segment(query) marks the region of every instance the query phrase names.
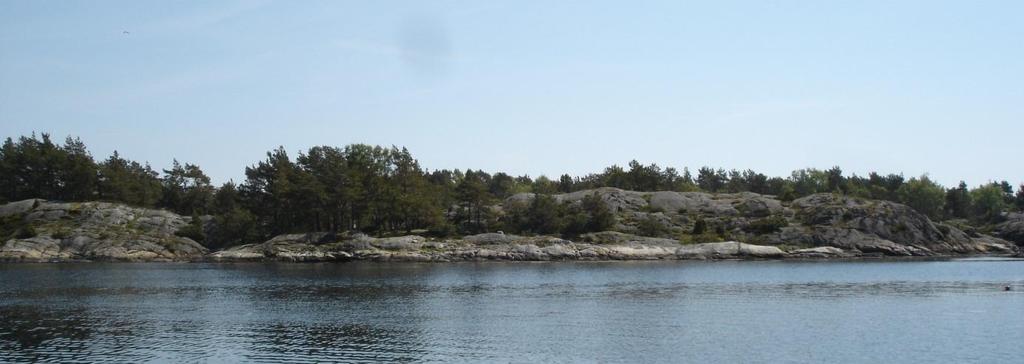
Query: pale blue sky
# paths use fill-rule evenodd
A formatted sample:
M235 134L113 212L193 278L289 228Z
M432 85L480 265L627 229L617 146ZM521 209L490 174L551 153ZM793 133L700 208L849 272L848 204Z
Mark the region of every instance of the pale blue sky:
M356 142L409 147L424 167L500 170L516 174L583 174L635 159L667 166L750 168L772 175L786 175L796 168L842 166L847 173L903 172L909 176L926 173L947 186L964 179L973 186L991 179L1024 180L1024 1L709 1L705 2L489 1L322 1L161 2L151 1L5 1L0 2L0 136L15 136L36 131L81 136L99 160L117 149L127 157L165 168L173 158L200 164L217 182L242 179L243 169L280 144L293 153L317 144L340 145Z

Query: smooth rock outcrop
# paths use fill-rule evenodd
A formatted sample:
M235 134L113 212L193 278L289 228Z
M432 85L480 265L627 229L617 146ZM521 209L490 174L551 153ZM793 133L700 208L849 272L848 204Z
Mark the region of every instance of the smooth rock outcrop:
M748 257L751 258L782 258L787 254L777 247L771 246L763 246L748 244L737 242L720 242L718 243L707 243L690 245L677 248L675 252L676 256L685 259L724 259Z
M191 239L175 235L178 230L189 224L190 218L182 217L167 211L128 207L124 205L100 202L72 203L49 202L44 200L24 200L0 206L0 217L11 228L21 232L0 242L0 260L17 261L115 260L138 261L166 261L199 259L208 252L206 248Z

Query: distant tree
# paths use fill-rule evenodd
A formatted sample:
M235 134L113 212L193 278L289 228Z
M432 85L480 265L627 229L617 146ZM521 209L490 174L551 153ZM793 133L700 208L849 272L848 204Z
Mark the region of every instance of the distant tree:
M206 237L206 247L213 249L220 249L232 246L248 243L255 243L260 241L265 237L261 235L256 216L251 213L246 209L239 207L234 208L220 213L214 216L213 230L210 235Z
M170 170L163 170L164 174L161 182L163 186L161 206L181 214L190 215L194 213L206 213L213 198L214 189L210 180L197 165L187 163L183 166L175 159Z
M413 229L436 227L443 223L442 209L437 195L422 171L418 163L406 148L399 149L393 148L391 152L391 177L389 181L392 196L387 211L391 221L389 229L400 229L410 233Z
M344 147L344 153L346 165L344 178L347 182L344 186L348 202L348 217L350 230L365 231L377 231L386 230L385 222L388 216L388 205L385 199L388 195L389 187L387 179L387 175L393 167L389 162L388 149L362 144L354 144Z
M62 149L63 153L63 159L58 168L58 176L60 188L59 198L68 201L85 201L93 199L96 194L98 174L96 164L84 143L80 139L68 137Z
M707 227L708 229L707 223L704 219L700 218L698 218L695 222L693 229L691 233L694 235L699 235L703 234L707 231Z
M891 174L884 176L882 176L874 172L869 173L868 187L871 192L871 198L893 201L899 201L897 190L904 184L905 180L902 174Z
M555 234L561 232L566 223L563 219L564 213L564 206L556 201L552 196L544 194L537 194L530 202L528 210L528 230L534 233L541 234Z
M973 212L973 216L976 221L983 222L996 222L1000 219L1001 213L1005 210L1006 206L1004 195L1004 191L997 183L990 183L969 191L972 202Z
M1017 192L1016 193L1015 201L1018 211L1024 211L1024 184L1021 184L1018 188Z
M687 191L691 191L697 186L688 167L683 167L683 173L681 177L681 182L684 186L688 186Z
M608 206L597 193L591 193L583 198L581 202L582 209L587 215L586 232L597 232L609 230L615 225L616 221L615 215Z
M320 222L317 224L321 229L333 232L359 228L352 217L355 199L363 196L361 186L356 185L357 181L349 179L357 174L349 171L348 158L345 150L336 147L314 146L296 159L296 164L315 180L317 185L306 189L320 195L314 196L313 200L319 200L319 205L315 214Z
M678 170L672 167L667 167L662 173L660 190L686 192L697 191L698 188L694 182L689 169L684 167L682 176L679 174Z
M613 187L623 189L628 189L632 187L630 178L622 167L617 165L613 165L606 168L603 173L596 177L596 186L602 186Z
M939 220L942 216L943 210L945 203L946 192L943 187L930 180L927 175L923 175L919 178L912 178L899 189L900 202L905 204L934 220Z
M749 191L750 188L747 180L743 174L737 170L733 169L728 172L728 177L725 188L725 192L735 193Z
M227 212L239 207L241 204L241 195L238 190L237 185L232 181L228 181L215 190L210 205L210 213L215 214L219 214Z
M0 149L0 203L12 201L16 200L19 196L18 190L20 185L19 176L16 171L15 161L15 156L17 152L15 144L12 138L6 138Z
M486 221L487 216L492 197L487 190L485 182L479 173L471 170L466 170L465 175L455 188L456 198L459 203L460 208L457 218L457 224L462 231L469 233L479 233L487 230Z
M530 232L529 220L529 203L525 203L521 201L507 201L503 205L503 213L500 219L500 223L503 231L511 233L521 234Z
M661 168L656 164L644 165L633 159L629 164L629 170L627 173L627 181L626 185L628 189L640 191L655 191L659 189L659 186L663 185Z
M563 225L560 233L564 236L574 237L587 232L586 226L589 218L587 214L583 212L582 207L578 204L563 203L563 210L564 214L562 217Z
M999 184L1000 189L1003 191L1004 201L1008 208L1015 206L1016 202L1012 185L1008 181L1002 180Z
M793 200L798 197L794 188L794 184L788 183L781 187L781 191L779 192L778 196L780 200L788 202Z
M548 177L541 175L533 181L532 192L540 194L553 194L559 192L557 183L549 179Z
M872 198L872 191L868 180L857 175L853 175L845 180L845 189L844 191L846 195L861 198Z
M62 149L51 141L49 134L43 133L40 139L34 133L29 137L22 136L15 142L8 138L5 142L3 148L3 161L0 165L6 177L3 182L6 199L11 201L32 198L56 199L61 197L61 168L65 166L66 154Z
M948 189L946 192L945 201L945 207L946 215L951 218L966 218L970 217L971 211L971 195L965 182L961 181L957 187Z
M697 184L701 190L708 192L717 192L723 189L727 180L724 170L720 170L716 171L709 167L701 167L698 171Z
M786 185L790 185L793 183L786 179L779 177L772 177L767 179L766 186L767 184L767 189L765 193L770 195L781 196L783 189Z
M283 147L267 153L265 160L245 169L246 181L242 184L241 189L247 207L256 217L261 227L265 228L270 235L274 235L295 232L302 232L306 222L301 219L301 212L310 206L300 206L290 199L295 196L296 187L292 184L297 168L288 156Z
M794 192L796 196L800 197L822 192L830 192L829 185L829 175L823 171L815 169L802 169L792 172L790 179L792 182Z
M573 233L578 233L582 231L586 218L577 206L573 211L568 211L568 206L558 203L552 196L543 194L535 194L529 202L511 201L504 206L505 212L502 221L505 230L515 233L540 234L554 234L561 233L566 227L566 213L571 213L576 224L568 228Z
M493 175L488 186L489 193L499 199L504 199L517 192L517 183L516 179L506 173L498 172Z
M842 175L842 171L840 167L835 166L826 171L825 170L827 181L827 190L831 192L840 192L840 193L845 191L845 183L846 181Z
M558 192L564 193L568 193L573 191L574 183L572 177L567 174L560 175L559 181L557 187Z
M143 207L153 207L160 201L162 193L162 186L157 172L152 169L148 163L143 165L137 162L122 159L116 150L112 156L99 165L98 196L101 199L120 202Z
M748 189L748 191L760 194L768 194L770 189L768 176L758 173L748 169L742 173Z

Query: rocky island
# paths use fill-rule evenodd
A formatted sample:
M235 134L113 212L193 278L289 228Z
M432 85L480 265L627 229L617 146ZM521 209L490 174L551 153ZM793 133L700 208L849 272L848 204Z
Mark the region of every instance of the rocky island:
M907 179L901 174L844 175L840 168L796 170L788 177L770 177L752 170L738 171L701 167L695 173L631 161L626 168L614 165L584 176L561 175L558 179L475 170L427 170L404 148L354 144L343 147L315 146L291 158L283 147L267 152L265 159L245 168L245 180L215 186L198 165L176 161L158 173L147 164L127 159L115 151L108 159L96 162L80 140L69 137L61 146L44 134L5 139L0 149L0 261L335 261L358 260L387 261L732 259L807 259L877 257L936 257L970 255L1019 255L1024 241L1024 184L1016 190L1005 180L969 188L965 182L947 189L924 175Z
M65 203L33 199L0 205L5 230L10 236L0 245L0 260L9 261L55 262L60 261L346 261L350 260L439 262L494 260L527 261L572 260L733 259L781 259L887 257L926 257L1020 254L1024 215L1013 214L997 228L995 236L934 222L903 204L821 193L786 202L769 195L751 193L715 194L696 192L637 192L608 187L551 196L561 204L578 204L586 196L599 196L615 214L615 225L607 231L587 233L569 239L545 235L525 236L497 232L445 238L411 235L374 237L359 233L317 232L279 235L261 243L240 245L214 251L179 233L194 219L163 210L131 207L122 204L101 202ZM698 224L714 225L719 234L707 240L694 241L692 233ZM529 202L536 195L524 193L508 197L496 210L512 204ZM655 236L641 236L642 225L656 220L663 229ZM199 217L205 231L216 229L214 219Z

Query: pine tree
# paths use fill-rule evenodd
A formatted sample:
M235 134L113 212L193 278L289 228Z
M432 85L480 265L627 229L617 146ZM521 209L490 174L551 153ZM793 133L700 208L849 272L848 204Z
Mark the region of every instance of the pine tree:
M945 197L945 211L947 216L953 218L969 218L971 211L971 196L965 181L960 181L958 187L947 189Z

